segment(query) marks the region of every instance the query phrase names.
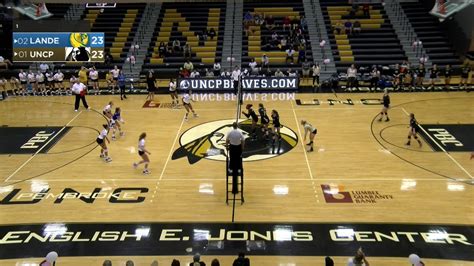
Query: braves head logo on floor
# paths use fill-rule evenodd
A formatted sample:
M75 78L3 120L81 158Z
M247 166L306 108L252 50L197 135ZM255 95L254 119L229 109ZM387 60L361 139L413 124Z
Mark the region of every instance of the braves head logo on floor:
M207 159L225 161L227 152L225 146L227 133L232 130L232 124L235 120L219 120L201 124L190 129L183 133L180 137L180 146L172 155L173 160L179 159L186 156L190 164L194 164L202 159ZM250 138L251 128L252 125L250 120L241 120L239 123L239 128L242 132L245 138L245 148L243 154L243 161L254 161L272 158L288 152L295 147L298 141L298 136L294 131L284 126L281 127L281 140L272 144L272 133L267 141L264 134L258 126L255 139Z

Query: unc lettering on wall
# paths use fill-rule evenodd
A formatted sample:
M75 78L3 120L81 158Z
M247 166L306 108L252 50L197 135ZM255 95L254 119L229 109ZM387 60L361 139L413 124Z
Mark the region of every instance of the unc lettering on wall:
M245 77L241 80L241 84L244 91L260 91L293 90L297 90L299 82L297 77ZM232 78L183 78L178 80L179 88L181 90L225 91L229 91L234 90L233 86L234 86Z

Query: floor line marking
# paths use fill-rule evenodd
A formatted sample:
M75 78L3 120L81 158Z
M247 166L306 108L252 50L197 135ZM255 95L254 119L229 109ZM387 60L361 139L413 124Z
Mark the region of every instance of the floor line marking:
M303 149L306 162L311 180L315 180L314 179L309 162L306 149L305 150L305 146L302 134L301 135L301 130L299 125L295 109L293 107L293 102L291 102L293 114L295 119L296 125L298 129L298 133L300 136L300 138L301 142L300 142L302 149Z
M168 155L167 159L164 165L159 178L158 181L159 182L161 181L164 175L165 169L166 171L167 164L168 164L173 152L173 150L176 144L179 137L179 133L181 132L183 125L185 121L185 116L183 116L180 126L177 132L176 136L170 149L170 151Z
M467 170L444 149L437 141L433 139L429 133L419 124L419 128L438 146L444 153L447 157L451 159L456 165L472 179L474 178ZM408 117L409 115L409 114L402 106L402 110Z
M12 176L13 177L16 174L33 159L37 155L46 147L47 147L49 143L53 140L68 126L84 111L81 111L77 114L64 126L48 141L39 149L26 161L11 174L6 178L4 182L8 182Z
M83 179L71 181L71 179L37 179L33 181L36 182L86 182L114 181L145 181L156 182L156 179L137 178L129 179L116 179ZM341 180L346 182L351 181L403 181L403 178L353 178L349 179L337 178L318 178L317 181L337 181ZM196 181L200 182L205 181L226 181L220 178L211 179L213 178L195 179L171 178L166 178L161 181ZM245 180L254 181L303 181L307 182L312 180L309 179L279 179L271 178L267 179L263 178L249 178ZM409 179L411 180L418 181L441 181L452 182L456 181L458 182L471 181L471 179L467 179L447 180L443 178L422 178L418 179L414 178ZM22 180L10 180L13 182L24 181ZM32 181L26 181L29 182L34 182Z

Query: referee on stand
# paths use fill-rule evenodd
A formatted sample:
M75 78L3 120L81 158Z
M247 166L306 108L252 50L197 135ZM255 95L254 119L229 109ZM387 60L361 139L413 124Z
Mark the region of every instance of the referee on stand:
M237 187L238 182L237 178L239 169L243 169L242 164L242 154L245 143L244 137L242 133L238 128L237 122L234 122L232 126L234 128L228 134L226 140L227 148L228 146L230 160L229 161L229 168L233 178L232 185L232 193L237 195L238 191L238 185Z
M79 103L82 99L82 102L85 108L89 110L89 106L88 105L85 97L87 89L86 85L85 85L78 80L80 79L76 79L75 83L72 87L72 92L75 96L75 111L77 112L79 107Z

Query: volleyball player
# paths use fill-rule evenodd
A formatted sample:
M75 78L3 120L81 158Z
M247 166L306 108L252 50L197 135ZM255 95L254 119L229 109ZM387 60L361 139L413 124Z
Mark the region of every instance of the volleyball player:
M100 145L101 149L100 159L101 158L103 158L107 163L112 161L112 160L108 155L108 151L107 146L104 140L105 139L109 144L110 142L107 136L108 134L108 126L107 124L103 124L103 128L96 140L96 142Z
M192 112L194 117L198 117L198 115L194 110L192 106L191 101L195 102L194 101L191 97L191 91L190 89L189 93L185 93L182 97L183 106L185 107L186 111L185 119L186 121L188 120L188 116L190 111Z
M152 155L151 154L150 152L146 150L145 145L146 132L143 133L141 133L139 137L138 148L138 153L142 160L137 163L133 163L133 167L136 169L138 166L139 165L143 163L144 165L143 175L144 174L150 174L150 170L149 172L148 167L150 161L148 155Z
M46 96L47 94L46 88L45 85L45 78L44 74L40 71L38 71L36 75L37 87L38 93L41 95Z
M22 89L20 82L16 77L12 76L9 81L12 92L14 96L22 94L24 95L24 91Z
M67 94L66 89L65 91L64 80L64 74L60 71L62 70L58 70L57 73L54 74L55 87L58 89L58 94L65 93L63 94Z
M310 150L308 151L312 152L313 151L313 147L314 139L317 133L317 129L311 125L311 124L304 120L301 120L301 125L303 125L304 129L304 143L306 140L308 132L309 134L309 135L310 142L307 144L305 145L310 146Z
M382 109L380 113L380 117L378 120L379 122L382 121L384 114L386 118L385 121L386 122L387 122L391 119L389 119L387 111L388 111L390 104L390 97L388 91L388 89L384 89L384 94L382 99L383 105Z
M19 74L18 75L21 85L24 95L27 93L28 74L21 69Z
M95 95L100 95L99 82L99 76L98 72L95 67L91 67L93 68L89 69L89 77L91 81L91 84L94 91L95 89Z
M112 75L113 82L112 83L112 93L113 95L116 87L117 87L118 83L118 77L120 73L120 71L116 65L115 64L114 69L110 70L110 71Z
M253 105L251 104L247 104L246 107L247 112L243 111L242 112L247 118L251 118L252 122L251 130L252 129L251 135L252 139L255 139L256 137L256 126L258 121L258 117L254 110L252 109Z
M156 90L154 73L153 70L149 70L149 71L146 77L147 86L148 94L146 100L154 101L154 95Z
M103 115L104 115L109 119L113 118L112 117L112 111L111 111L113 106L113 102L111 100L103 109Z
M8 96L8 92L6 87L7 81L5 78L1 77L0 78L0 92L2 96L2 99L6 99Z
M116 140L115 133L118 128L119 134L121 137L124 136L124 132L121 129L120 122L124 122L121 117L121 111L120 107L116 107L115 110L115 111L110 120L111 128L113 130L112 133L112 140Z
M273 127L273 139L272 143L273 145L278 137L278 141L279 140L281 139L280 130L281 127L279 114L276 110L272 110L271 115Z
M449 64L445 67L444 71L445 83L444 89L447 90L448 90L448 87L450 87L450 83L452 74L453 74L453 70Z
M437 64L435 64L429 69L430 77L430 84L431 90L434 90L435 83L438 78L439 71L437 67Z
M270 120L266 112L266 110L263 104L261 103L259 103L259 107L258 111L260 116L261 127L261 131L264 132L265 139L268 140L269 136L269 132L268 125L270 121Z
M54 74L51 70L47 72L46 71L45 77L46 75L46 81L47 91L51 93L49 94L53 95L54 92L55 94L54 79Z
M424 64L420 64L418 69L414 70L416 71L416 79L415 86L420 88L420 89L424 90L423 83L424 78L426 74L426 70Z
M179 104L179 98L177 92L177 82L175 82L171 77L169 85L169 92L172 99L172 108L177 108Z
M416 141L417 140L420 148L422 145L422 143L418 138L417 134L419 126L417 120L416 122L415 115L412 113L410 113L410 122L408 136L408 142L405 144L409 147L411 140L412 135Z
M30 85L34 96L36 96L37 89L36 76L31 70L30 71L27 76L28 82Z
M468 63L465 63L461 69L461 80L459 84L459 89L467 89L469 92L469 86L468 81L469 73L471 72L471 68Z

